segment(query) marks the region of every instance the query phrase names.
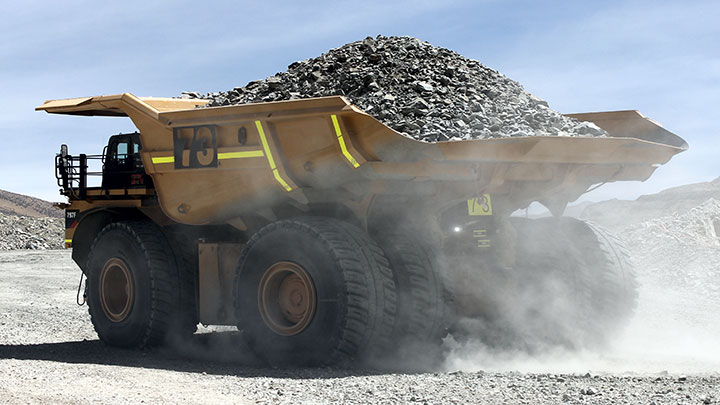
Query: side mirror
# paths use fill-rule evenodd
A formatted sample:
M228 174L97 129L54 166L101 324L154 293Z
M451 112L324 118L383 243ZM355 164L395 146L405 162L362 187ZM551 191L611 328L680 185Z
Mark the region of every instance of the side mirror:
M68 148L66 144L62 144L60 150L60 155L63 157L67 157L68 155Z

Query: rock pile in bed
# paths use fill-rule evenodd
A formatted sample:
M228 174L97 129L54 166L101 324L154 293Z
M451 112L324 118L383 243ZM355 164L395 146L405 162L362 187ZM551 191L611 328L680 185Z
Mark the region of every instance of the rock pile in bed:
M568 118L549 108L546 102L525 91L521 85L477 61L466 58L455 52L411 37L390 37L378 36L344 45L312 59L296 62L290 65L287 71L225 92L211 93L203 96L190 92L183 93L183 97L192 98L200 97L212 99L208 106L218 106L286 100L324 96L343 95L356 105L393 129L415 139L429 142L526 136L605 136L606 132L593 124Z

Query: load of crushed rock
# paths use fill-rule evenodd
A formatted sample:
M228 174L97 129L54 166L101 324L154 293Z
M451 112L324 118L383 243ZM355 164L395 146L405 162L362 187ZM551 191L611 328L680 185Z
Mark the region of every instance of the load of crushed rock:
M42 218L24 216L6 215L0 213L0 250L31 249L60 249L64 247L64 219L46 217Z
M286 100L314 97L341 95L391 128L414 139L428 142L527 136L607 136L606 132L594 124L569 118L549 108L546 102L525 91L521 85L477 61L466 58L456 52L410 37L390 37L378 36L344 45L312 59L292 63L285 72L224 92L210 93L204 96L193 92L183 92L183 98L204 98L212 100L207 107Z
M708 294L720 296L720 201L711 198L702 204L687 211L655 219L628 227L620 234L632 252L640 275L649 277L673 288L688 288Z

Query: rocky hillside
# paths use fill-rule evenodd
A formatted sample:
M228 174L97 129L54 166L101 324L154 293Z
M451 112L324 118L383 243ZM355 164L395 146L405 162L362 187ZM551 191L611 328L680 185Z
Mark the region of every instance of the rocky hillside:
M54 208L50 202L37 198L2 190L0 190L0 213L8 215L25 216L38 218L44 217L63 218L63 211L58 209Z
M64 228L63 211L53 207L52 203L33 197L0 190L0 250L31 249L59 249L64 247Z
M640 278L650 279L662 286L677 289L689 289L705 296L720 296L720 200L710 198L703 203L687 210L674 207L671 213L631 225L623 229L619 234L632 253Z
M565 215L569 215L597 222L614 231L620 231L627 227L669 215L679 214L701 205L710 199L720 200L720 176L713 181L691 184L667 189L655 194L642 196L635 200L620 200L614 199L596 203L586 204L573 208L569 208Z
M619 200L615 199L594 203L585 202L568 208L565 215L593 221L611 230L623 240L630 251L641 282L653 284L665 288L689 290L706 297L720 297L720 218L720 177L712 181L673 187L654 194L642 196L635 200Z

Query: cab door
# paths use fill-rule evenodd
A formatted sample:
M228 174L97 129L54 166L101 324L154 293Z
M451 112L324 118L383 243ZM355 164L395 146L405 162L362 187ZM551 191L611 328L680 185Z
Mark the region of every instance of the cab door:
M104 158L102 189L109 189L141 187L147 187L151 186L151 179L145 173L140 154L141 145L140 144L139 134L125 134L115 135L110 138Z

